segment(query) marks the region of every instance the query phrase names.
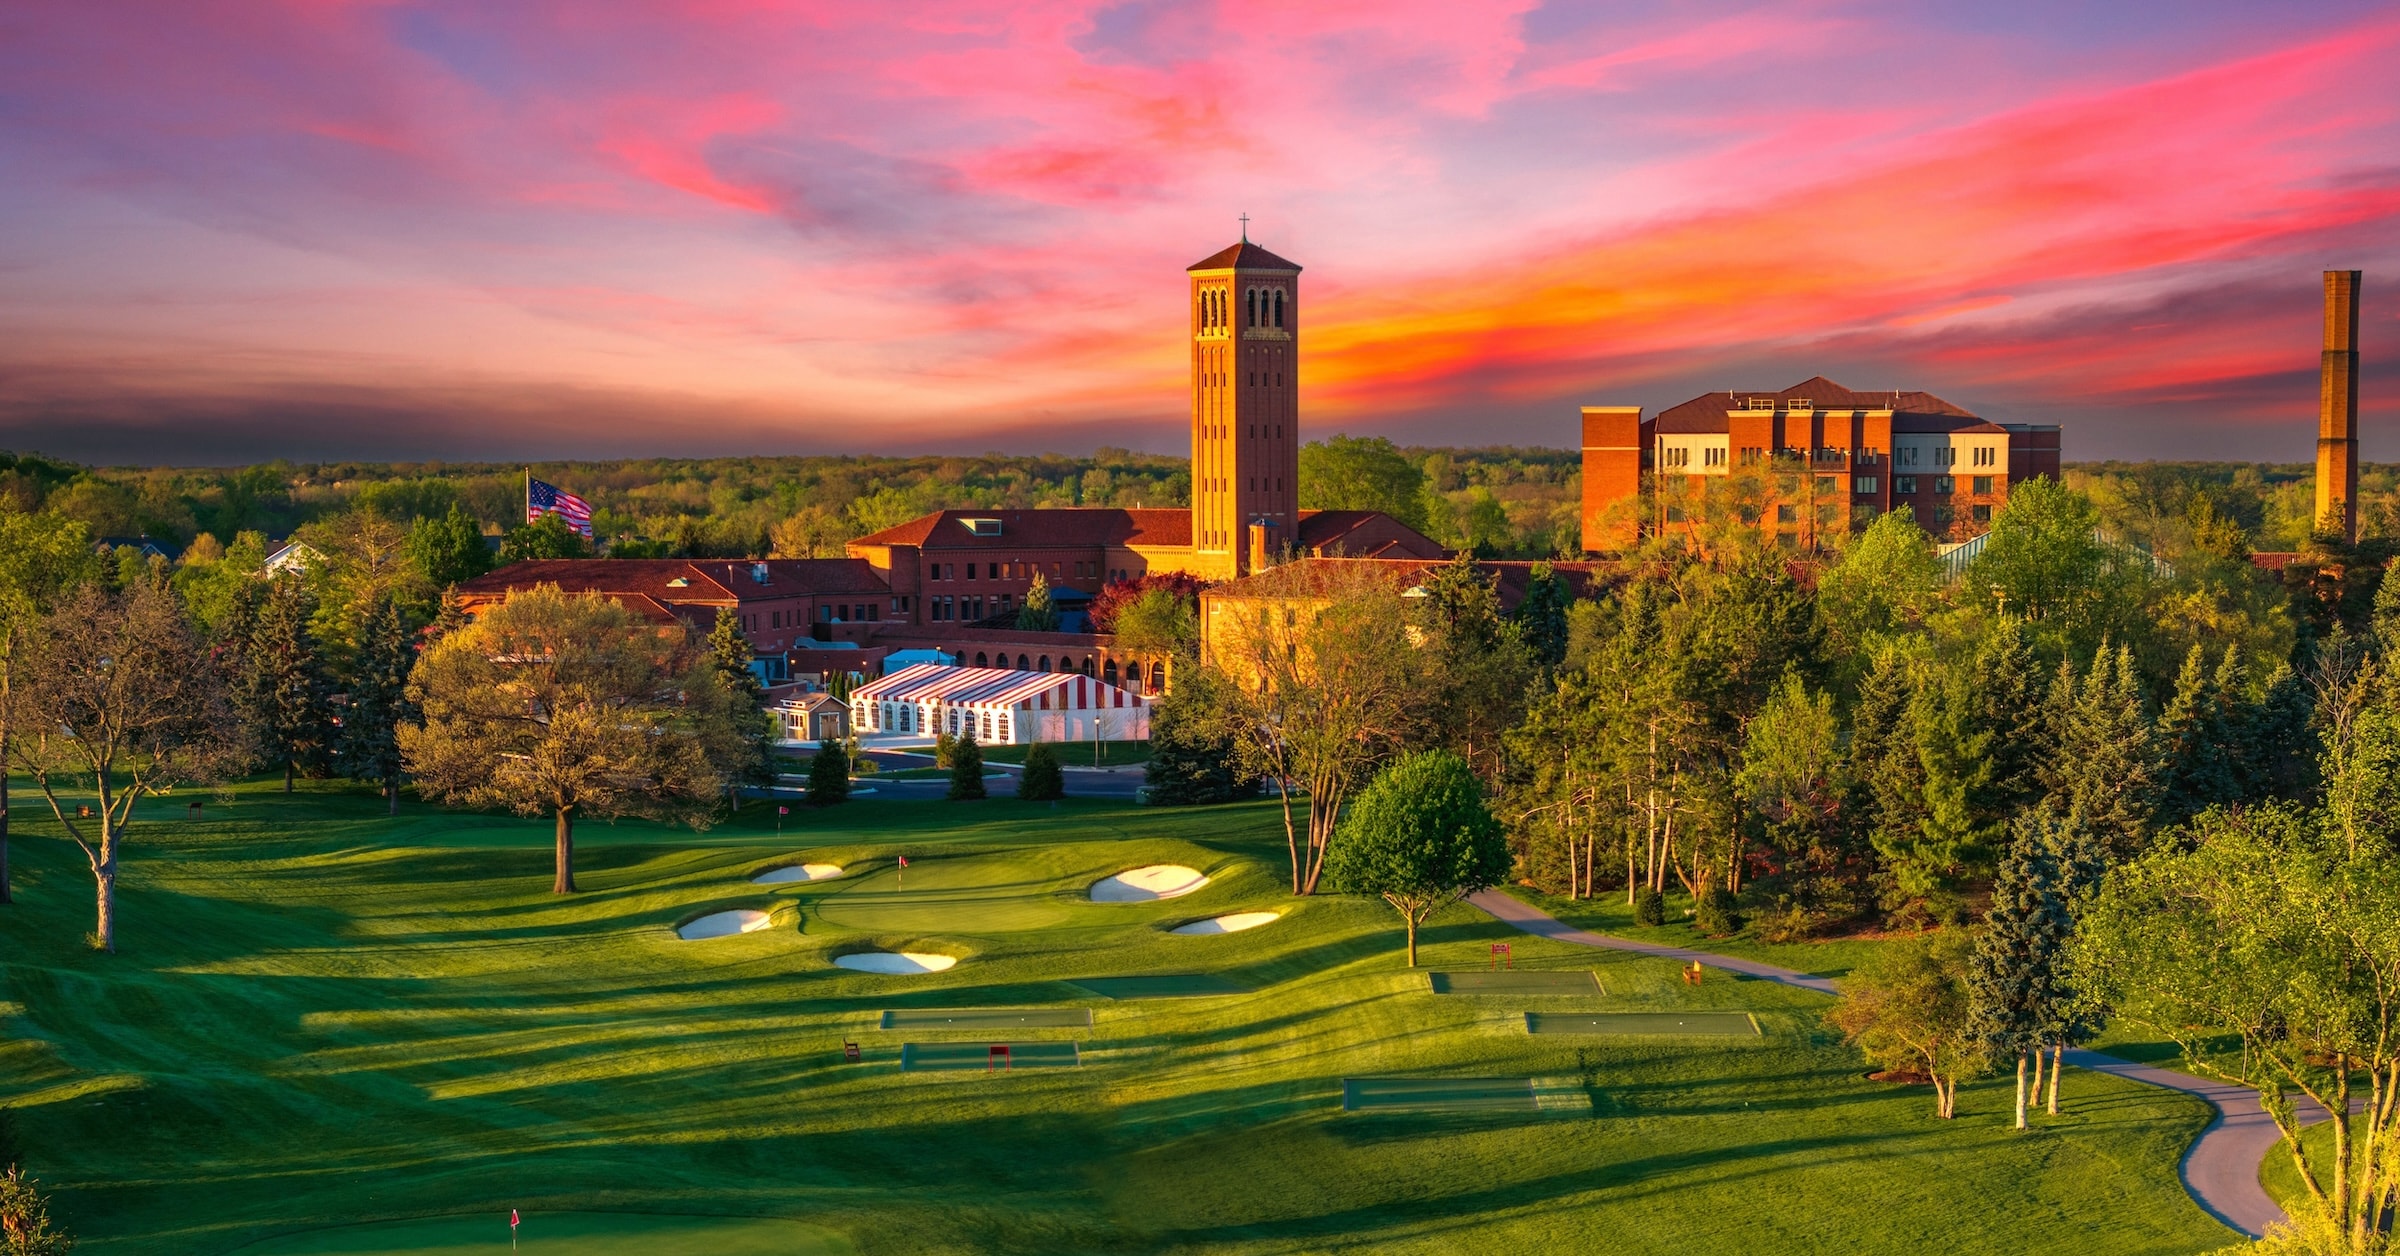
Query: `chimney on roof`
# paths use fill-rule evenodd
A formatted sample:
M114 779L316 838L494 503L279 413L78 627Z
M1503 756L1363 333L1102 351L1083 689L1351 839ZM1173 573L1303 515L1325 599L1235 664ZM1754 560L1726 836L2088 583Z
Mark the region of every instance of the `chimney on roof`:
M2320 416L2315 493L2316 525L2320 530L2337 532L2345 542L2355 542L2357 535L2357 392L2359 376L2358 301L2362 271L2324 271L2324 341L2321 362Z

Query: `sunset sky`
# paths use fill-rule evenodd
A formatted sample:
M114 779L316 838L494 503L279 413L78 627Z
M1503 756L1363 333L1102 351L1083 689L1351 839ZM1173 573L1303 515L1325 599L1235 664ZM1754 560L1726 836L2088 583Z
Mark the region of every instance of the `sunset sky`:
M13 0L0 13L0 445L112 463L817 452L1183 450L1185 265L1233 241L1244 212L1254 240L1304 265L1302 428L1444 444L1571 444L1580 404L1670 405L1711 389L1780 387L1819 372L1858 389L1925 388L1998 420L2067 423L2067 458L2311 458L2322 268L2365 269L2365 456L2400 459L2400 5L2143 0L1864 4L1357 2L679 3Z

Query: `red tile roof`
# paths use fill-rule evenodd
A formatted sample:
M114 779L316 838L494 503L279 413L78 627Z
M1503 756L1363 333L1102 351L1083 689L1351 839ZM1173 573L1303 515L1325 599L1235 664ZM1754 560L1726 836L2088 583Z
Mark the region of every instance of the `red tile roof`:
M1064 548L1128 545L1186 549L1193 543L1189 509L1062 508L1058 509L943 510L852 541L852 545L873 546L911 545L929 549ZM1000 526L996 534L979 534L969 526L969 520L996 520Z
M1229 269L1282 271L1297 273L1302 269L1299 265L1282 258L1245 239L1186 268L1191 272Z
M1661 411L1656 418L1656 431L1663 434L1713 434L1727 431L1727 410L1748 409L1753 398L1773 398L1779 409L1793 400L1808 400L1819 410L1888 409L1894 411L1895 431L1945 431L1968 430L1960 424L1935 425L1943 418L1982 422L1976 415L1930 393L1910 390L1858 392L1819 376L1776 392L1754 391L1713 392Z
M744 601L828 594L886 594L888 586L863 559L772 559L768 560L591 558L519 562L459 584L459 593L467 597L492 597L549 583L568 591L647 599L661 605L728 605ZM757 568L764 568L764 580L757 579Z
M1278 596L1339 578L1337 573L1363 568L1389 583L1397 593L1418 583L1450 559L1335 559L1313 558L1300 560L1204 590L1202 598ZM1549 564L1577 598L1593 597L1633 570L1625 563L1609 561L1560 561ZM1494 580L1503 611L1513 610L1529 589L1532 560L1477 560L1473 564L1479 573Z

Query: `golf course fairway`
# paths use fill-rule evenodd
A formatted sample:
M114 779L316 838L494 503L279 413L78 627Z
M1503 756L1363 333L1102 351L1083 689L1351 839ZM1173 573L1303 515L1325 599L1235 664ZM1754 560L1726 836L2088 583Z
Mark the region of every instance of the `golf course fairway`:
M872 800L778 817L760 803L702 833L631 821L578 828L578 894L553 895L548 823L404 803L395 818L372 790L321 780L284 796L279 780L246 782L192 820L179 799L144 803L123 850L117 954L90 950L92 875L54 823L19 802L11 842L17 902L0 910L0 1099L80 1256L428 1256L507 1251L504 1217L521 1208L520 1250L660 1256L853 1251L885 1256L1545 1252L1688 1256L2090 1253L2197 1256L2234 1240L2183 1192L2176 1166L2210 1111L2191 1097L2071 1069L2062 1116L2012 1130L2009 1077L1968 1083L1955 1121L1935 1120L1929 1091L1868 1081L1864 1060L1823 1022L1826 995L1754 980L1684 982L1674 961L1532 938L1461 904L1421 928L1421 967L1406 967L1397 913L1364 896L1292 896L1279 808ZM1535 1101L1462 1110L1344 1109L1346 1080L1441 1087L1533 1078ZM1526 1032L1526 1013L1755 1017L1754 1037ZM1207 884L1171 901L1092 904L1087 889L1104 877L1159 864L1206 870ZM832 961L866 951L953 955L955 968L902 976L850 971ZM773 913L772 927L688 943L675 924L744 905ZM750 880L770 859L840 865L853 875L764 886ZM1175 927L1241 912L1280 912L1273 926L1193 940ZM1565 993L1489 972L1495 942L1513 944L1514 974L1583 973ZM1482 974L1483 991L1436 994L1427 974ZM985 1026L975 1009L1008 1010L1018 1026Z

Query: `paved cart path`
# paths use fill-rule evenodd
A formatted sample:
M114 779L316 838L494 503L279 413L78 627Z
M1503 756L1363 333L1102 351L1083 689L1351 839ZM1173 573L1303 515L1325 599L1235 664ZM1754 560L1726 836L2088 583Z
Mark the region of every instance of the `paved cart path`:
M2262 1236L2268 1225L2287 1219L2259 1182L2263 1158L2278 1145L2279 1133L2253 1090L2082 1049L2067 1051L2065 1061L2089 1070L2197 1096L2212 1104L2217 1114L2188 1151L2180 1167L2181 1178L2192 1198L2218 1221L2253 1237ZM1625 951L1702 965L1826 994L1838 993L1832 980L1750 960L1600 934L1576 928L1495 888L1470 895L1467 901L1488 914L1527 933L1567 943ZM2325 1114L2304 1101L2306 1123L2324 1119Z

